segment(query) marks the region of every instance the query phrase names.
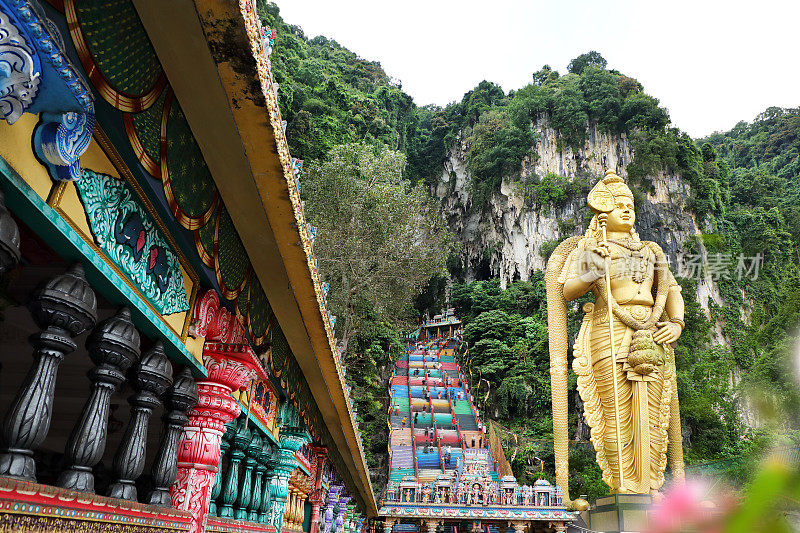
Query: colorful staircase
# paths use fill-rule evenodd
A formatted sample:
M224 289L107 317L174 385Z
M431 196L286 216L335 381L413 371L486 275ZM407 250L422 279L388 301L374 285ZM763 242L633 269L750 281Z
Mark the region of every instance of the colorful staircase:
M462 373L455 359L456 340L452 337L417 342L410 346L400 361L396 361L390 386L391 400L390 424L392 428L389 446L391 455L390 480L398 484L406 476L416 476L418 482L427 483L435 481L438 475L451 473L464 467L465 456L471 465L476 462L488 471L494 480L498 479L476 409L471 401L471 396L462 379Z

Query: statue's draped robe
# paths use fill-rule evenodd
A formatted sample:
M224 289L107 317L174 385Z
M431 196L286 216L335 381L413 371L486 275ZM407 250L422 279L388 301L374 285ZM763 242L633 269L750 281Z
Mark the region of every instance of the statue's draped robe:
M619 464L617 448L616 424L620 423L620 438L622 442L622 462L626 492L647 493L660 488L663 483L668 439L667 431L670 423L670 409L675 383L674 355L671 346L655 345L665 362L649 375L643 376L633 371L627 360L632 336L634 331L613 313L612 321L614 332L619 418L618 422L615 408L607 304L595 281L590 288L595 295L597 303L584 306L586 314L574 346L573 368L578 376L578 389L584 404L584 414L591 431L591 437L604 480L616 493L620 486ZM613 243L610 247L612 257L611 276L630 276L631 267L638 268L637 260L631 261L631 250ZM652 295L658 290L655 279L656 253L662 255L656 244L647 242L641 250L639 262L646 261L646 268L642 268L643 283L652 285ZM579 275L581 255L593 244L582 238L576 249L569 255L559 278L561 284ZM618 301L622 310L639 321L647 320L652 311L652 305L633 305ZM681 290L666 265L657 265L665 272L660 277L662 283L667 283L672 290ZM669 319L663 316L658 321Z

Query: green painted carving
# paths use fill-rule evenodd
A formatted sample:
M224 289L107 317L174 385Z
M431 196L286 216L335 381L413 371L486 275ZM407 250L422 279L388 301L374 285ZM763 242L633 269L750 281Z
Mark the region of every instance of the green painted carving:
M263 444L261 438L256 431L253 431L251 440L246 449L245 470L241 478L241 484L234 514L235 518L241 520L248 520L249 514L249 509L254 497L255 491L252 486L253 480L253 472L257 464L257 455Z
M230 447L230 442L235 429L236 420L234 419L229 422L225 425L226 431L222 438L220 445L221 452L214 484L212 488L210 505L209 506L209 516L217 516L217 509L216 500L219 496L221 491L223 479L223 464L226 453Z
M161 314L166 315L190 309L178 261L176 256L148 213L138 202L129 186L124 181L83 168L82 179L74 182L87 214L90 226L97 243L104 252L129 278Z

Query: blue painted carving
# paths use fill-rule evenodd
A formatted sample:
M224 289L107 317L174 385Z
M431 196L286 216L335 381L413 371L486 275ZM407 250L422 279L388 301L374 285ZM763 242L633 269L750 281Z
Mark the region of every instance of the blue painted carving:
M47 167L51 177L58 181L74 181L82 178L79 163L80 156L86 151L92 138L95 120L92 114L72 112L61 114L55 114L44 112L40 114L41 120L35 131L34 138L34 145L37 156Z
M24 112L41 113L41 122L35 131L34 144L37 155L47 168L52 178L58 181L73 181L80 178L79 159L91 142L94 126L94 107L89 85L64 53L64 42L54 23L47 18L41 6L29 0L0 0L0 113L9 124L15 123Z
M164 315L187 310L189 306L182 275L177 258L160 231L155 225L148 212L141 207L128 185L123 181L107 175L84 169L80 180L75 183L96 241L105 254L124 272L158 311Z
M38 93L25 110L32 113L39 113L43 111L64 113L71 112L94 114L93 97L88 83L81 74L79 69L71 63L65 52L64 42L54 23L48 19L40 5L30 0L0 0L0 11L4 19L1 25L15 28L17 34L23 38L34 63L34 73L39 73L39 82Z
M37 93L40 81L41 69L38 56L17 28L12 24L9 16L0 11L0 110L3 118L10 124L14 124L32 103Z

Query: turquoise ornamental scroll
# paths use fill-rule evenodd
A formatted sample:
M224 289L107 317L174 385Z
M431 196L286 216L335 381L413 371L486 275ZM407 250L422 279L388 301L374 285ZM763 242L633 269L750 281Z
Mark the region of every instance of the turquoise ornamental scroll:
M81 179L74 182L87 214L89 224L96 242L109 259L111 259L161 314L165 315L188 310L189 305L177 257L147 211L139 203L129 186L124 181L83 168Z

